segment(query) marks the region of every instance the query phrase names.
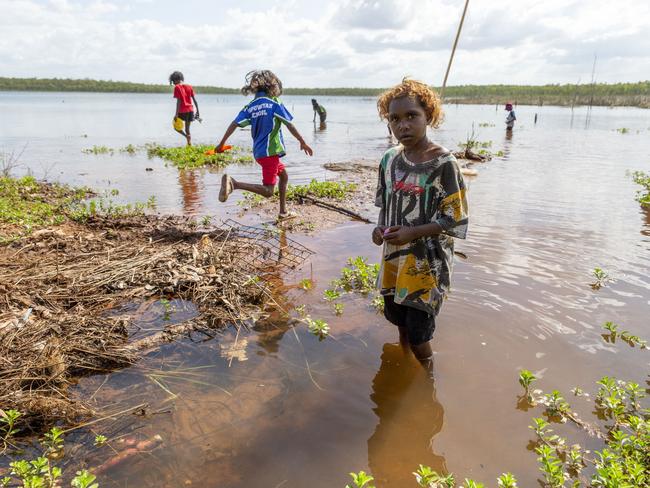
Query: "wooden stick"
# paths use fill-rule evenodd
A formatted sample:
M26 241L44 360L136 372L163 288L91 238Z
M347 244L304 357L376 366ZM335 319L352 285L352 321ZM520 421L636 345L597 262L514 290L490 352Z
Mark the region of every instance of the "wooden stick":
M366 223L373 223L372 221L348 209L326 202L310 196L305 195L299 197L300 200L304 199L307 200L315 205L349 216L362 221Z
M442 87L440 93L440 99L442 100L445 88L447 83L448 77L453 60L455 52L463 25L469 2L469 0L466 0L464 8L458 28L457 32L448 64L445 75Z

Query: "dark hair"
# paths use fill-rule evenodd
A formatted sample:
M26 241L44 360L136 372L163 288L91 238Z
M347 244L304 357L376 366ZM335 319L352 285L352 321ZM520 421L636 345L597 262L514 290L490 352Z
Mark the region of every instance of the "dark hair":
M311 100L312 104L318 103L317 102L317 100L313 98Z
M172 84L176 84L184 81L184 77L182 73L179 71L175 71L169 75L169 83Z
M241 89L241 93L244 95L254 94L260 91L264 91L269 97L279 97L282 93L282 83L276 75L269 70L254 70L247 73L245 80L246 84Z

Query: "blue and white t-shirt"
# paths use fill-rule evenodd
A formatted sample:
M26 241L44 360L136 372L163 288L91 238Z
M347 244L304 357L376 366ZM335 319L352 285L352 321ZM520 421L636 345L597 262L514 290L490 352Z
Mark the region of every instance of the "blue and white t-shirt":
M251 126L251 133L253 140L253 154L255 159L277 155L281 157L286 154L281 129L281 124L290 122L293 118L287 109L278 99L267 97L265 92L258 92L253 100L240 111L235 120L239 127Z

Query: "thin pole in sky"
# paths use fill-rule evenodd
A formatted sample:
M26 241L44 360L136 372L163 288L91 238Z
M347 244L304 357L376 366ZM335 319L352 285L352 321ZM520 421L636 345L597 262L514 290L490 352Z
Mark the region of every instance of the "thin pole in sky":
M450 70L462 28L466 14L469 2L469 0L466 0L460 22L457 31L455 39L446 71L444 79L440 93L440 98L442 99L447 82Z

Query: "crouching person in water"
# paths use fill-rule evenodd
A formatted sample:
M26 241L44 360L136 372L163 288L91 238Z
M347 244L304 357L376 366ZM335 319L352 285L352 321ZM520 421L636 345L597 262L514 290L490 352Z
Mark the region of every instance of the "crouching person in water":
M398 326L400 342L404 345L408 344L416 357L426 365L430 364L432 353L430 342L435 328L435 321L449 288L454 254L454 238L465 238L468 224L468 208L464 181L456 160L450 151L430 140L427 135L427 127L437 128L442 119L441 102L436 92L423 83L405 78L402 83L383 93L378 100L379 117L388 121L390 129L400 144L384 153L380 163L375 204L380 208L378 223L371 236L376 245L383 245L383 254L378 282L384 301L384 313L387 320Z

